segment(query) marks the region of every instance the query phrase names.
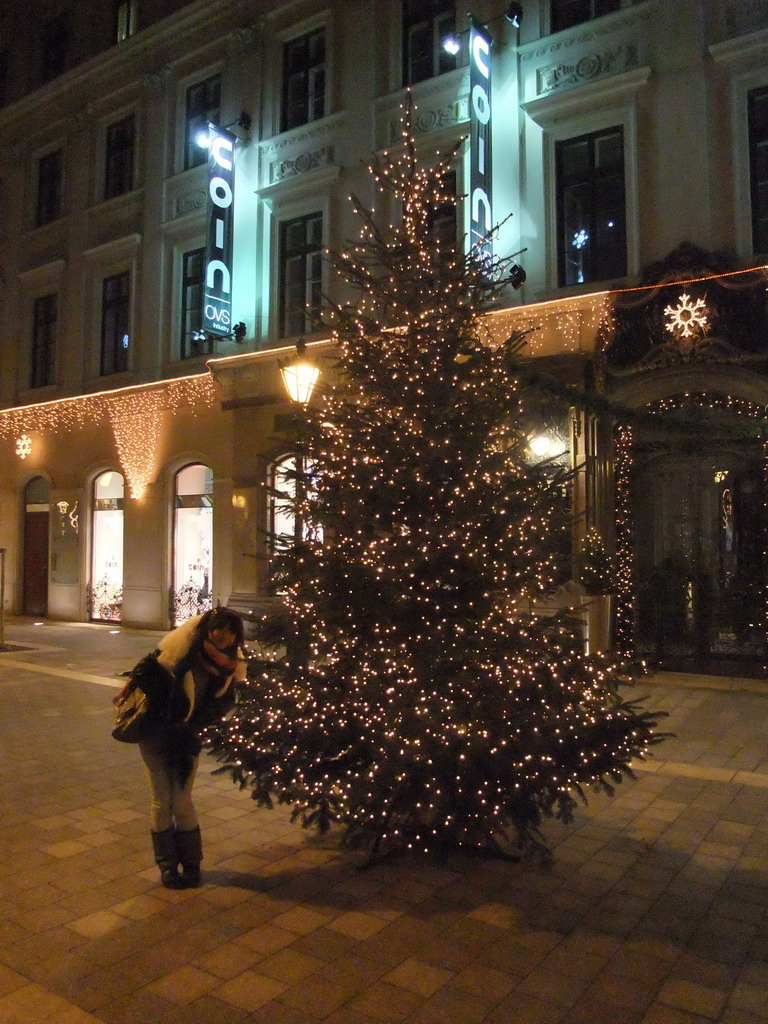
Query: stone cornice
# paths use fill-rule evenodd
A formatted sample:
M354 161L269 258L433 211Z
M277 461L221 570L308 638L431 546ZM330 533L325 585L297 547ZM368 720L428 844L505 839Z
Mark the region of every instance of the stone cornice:
M69 120L73 103L78 106L78 90L93 89L93 82L111 78L116 82L113 92L134 86L143 79L156 81L158 74L167 76L174 63L190 58L190 52L184 44L185 37L206 34L217 45L227 41L236 46L243 46L244 33L253 33L255 15L248 20L247 5L229 0L197 0L177 12L142 30L123 42L104 50L50 82L0 110L0 129L27 118L38 118L41 107L53 113L59 106L61 119ZM241 24L228 23L227 18L233 11L240 16Z
M591 43L601 43L643 23L649 19L657 5L657 0L646 0L644 2L568 29L530 43L524 44L518 48L518 54L521 65L548 58L561 59L564 53L576 47Z
M522 108L531 119L545 129L556 121L581 110L618 106L634 98L639 90L647 84L651 75L651 70L648 66L605 77L577 88L558 90L521 104Z

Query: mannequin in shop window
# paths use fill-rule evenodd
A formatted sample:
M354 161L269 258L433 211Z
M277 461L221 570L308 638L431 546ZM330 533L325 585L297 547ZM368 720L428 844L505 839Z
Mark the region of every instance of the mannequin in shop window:
M151 795L151 833L155 860L160 870L162 884L169 888L187 888L199 886L201 880L202 842L198 817L191 797L201 746L200 731L233 709L235 684L246 677L246 664L243 649L243 621L237 613L225 607L219 607L187 621L165 636L155 651L144 658L134 668L126 687L135 679L150 698L155 709L151 732L138 746L146 769Z

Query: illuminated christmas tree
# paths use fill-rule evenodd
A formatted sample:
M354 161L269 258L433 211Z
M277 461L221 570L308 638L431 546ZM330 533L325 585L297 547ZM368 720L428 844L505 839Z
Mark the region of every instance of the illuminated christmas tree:
M565 476L531 459L524 407L527 396L516 378L521 337L493 342L483 315L505 285L508 264L442 241L436 223L456 198L447 185L454 152L420 167L406 113L402 147L372 165L384 208L399 212L394 225L383 226L371 210L354 201L362 225L359 241L331 259L360 301L334 310L339 382L303 420L303 463L296 512L309 526L275 562L283 610L260 623L260 640L275 645L276 660L263 664L243 692L234 718L210 733L210 744L224 768L263 805L288 802L304 825L344 825L344 840L376 857L397 849L468 848L506 850L538 843L540 823L551 814L568 821L578 798L590 785L610 789L655 740L653 716L618 696L618 667L601 657L586 658L582 638L558 618L536 616L531 610L571 571L560 553L570 524L563 500Z

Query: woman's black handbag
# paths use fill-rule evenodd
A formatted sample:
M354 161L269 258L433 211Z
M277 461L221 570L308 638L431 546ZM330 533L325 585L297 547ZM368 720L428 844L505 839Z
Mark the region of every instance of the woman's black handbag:
M148 736L156 724L156 718L152 713L149 698L143 689L134 680L114 701L114 707L115 719L112 734L113 738L123 743L139 743Z

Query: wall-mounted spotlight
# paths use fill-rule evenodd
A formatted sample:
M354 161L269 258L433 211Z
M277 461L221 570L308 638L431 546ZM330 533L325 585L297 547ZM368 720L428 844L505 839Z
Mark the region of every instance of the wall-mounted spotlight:
M247 328L245 323L241 321L234 325L232 331L227 334L221 335L203 330L199 330L193 331L191 335L192 341L199 343L213 343L217 341L232 340L239 344L243 343L247 333Z
M251 128L252 122L251 116L246 112L242 111L238 118L229 124L220 127L226 130L236 127L240 128L245 132L249 132ZM210 140L209 133L205 130L201 129L195 136L195 142L198 147L205 149L209 148Z
M522 4L515 2L511 2L502 14L497 15L484 24L485 29L503 17L517 29L520 28L523 11ZM442 46L443 50L452 56L456 56L459 52L461 48L461 37L467 35L469 32L451 33L442 40Z
M516 291L518 289L525 283L527 276L525 270L518 263L512 263L509 272L508 281Z
M511 2L508 7L507 11L505 13L505 17L515 28L520 29L523 13L523 9L521 3Z

